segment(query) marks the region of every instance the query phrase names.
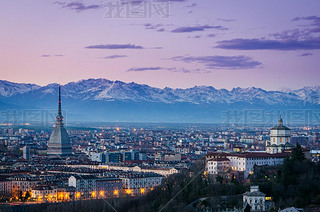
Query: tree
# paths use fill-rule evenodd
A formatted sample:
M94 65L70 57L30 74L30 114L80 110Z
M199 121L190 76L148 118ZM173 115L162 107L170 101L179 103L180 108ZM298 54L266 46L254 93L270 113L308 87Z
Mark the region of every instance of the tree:
M216 181L220 183L221 185L223 182L223 177L219 175L216 177Z
M25 195L25 199L28 200L31 196L29 191L27 191Z
M294 161L301 161L305 160L305 156L302 148L300 144L298 143L295 145L297 146L292 149L291 159Z
M18 198L21 199L22 199L23 192L21 191L19 191L19 193Z
M251 210L251 206L247 203L245 208L244 211L245 212L250 212Z
M294 184L296 181L296 175L294 169L294 163L292 159L288 157L284 159L284 162L282 168L282 180L284 185L286 186Z

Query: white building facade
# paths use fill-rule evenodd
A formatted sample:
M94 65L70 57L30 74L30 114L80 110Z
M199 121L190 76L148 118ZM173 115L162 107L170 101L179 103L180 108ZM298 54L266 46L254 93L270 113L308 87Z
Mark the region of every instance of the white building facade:
M32 191L32 193L31 198L36 201L45 202L49 202L56 201L57 199L57 188L51 186L43 185L37 185Z
M229 165L229 168L233 171L243 172L244 179L254 172L254 166L275 165L281 165L286 157L289 155L289 151L284 151L292 148L293 146L290 142L290 129L283 125L282 119L280 118L277 126L273 127L270 131L270 141L267 141L266 146L266 152L250 152L238 153L218 152L210 153L206 155L206 167L209 174L217 174L219 167L225 166ZM218 161L223 159L226 161L227 158L229 161L229 163L222 164Z
M265 211L265 199L266 195L259 190L259 186L251 186L250 188L250 192L245 192L243 195L243 206L244 208L249 204L251 208L251 212L260 212Z
M267 141L266 146L266 152L271 153L269 154L281 153L286 149L292 149L290 131L291 131L289 128L283 125L283 121L281 117L278 122L278 125L274 127L270 130L270 141Z
M122 175L121 174L120 178L122 181L123 191L125 194L132 195L136 195L143 194L151 190L155 187L161 185L162 181L165 178L161 175L159 175L154 173L150 173L136 174L127 173Z
M215 153L207 154L205 158L209 158L206 163L206 167L209 174L217 174L223 169L229 168L233 171L243 172L244 178L247 178L251 174L253 174L254 168L255 165L259 166L270 165L281 165L284 159L289 153L283 153L271 154L263 152L246 152L244 153Z
M216 158L209 160L207 163L207 168L208 174L217 175L217 174L222 173L230 169L230 160L227 158Z
M76 188L76 199L84 199L91 198L93 192L95 192L96 188L96 176L88 175L74 175L76 176L71 176L68 181L68 185Z

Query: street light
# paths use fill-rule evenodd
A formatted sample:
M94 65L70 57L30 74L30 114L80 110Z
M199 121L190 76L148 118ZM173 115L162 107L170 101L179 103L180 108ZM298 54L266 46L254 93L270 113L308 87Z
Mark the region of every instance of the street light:
M94 191L92 191L92 197L95 198L96 196L96 192Z
M145 189L143 188L141 188L140 191L141 194L144 194L145 193Z
M100 196L104 196L104 192L102 191L100 191Z

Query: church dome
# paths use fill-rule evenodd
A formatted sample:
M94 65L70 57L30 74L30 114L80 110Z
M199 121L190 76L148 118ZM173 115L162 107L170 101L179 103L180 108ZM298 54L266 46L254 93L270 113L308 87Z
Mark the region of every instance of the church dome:
M278 125L270 129L273 130L291 130L289 128L283 125L283 121L281 117L280 118L278 122Z

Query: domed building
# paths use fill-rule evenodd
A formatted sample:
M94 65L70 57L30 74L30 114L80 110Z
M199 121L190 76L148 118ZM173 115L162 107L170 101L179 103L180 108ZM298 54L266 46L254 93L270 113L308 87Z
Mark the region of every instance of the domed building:
M283 121L281 117L280 118L278 122L278 125L274 127L270 130L270 141L267 141L266 146L266 152L272 154L278 153L282 153L284 150L293 148L293 146L291 143L291 137L290 132L291 130L287 127L283 125Z

